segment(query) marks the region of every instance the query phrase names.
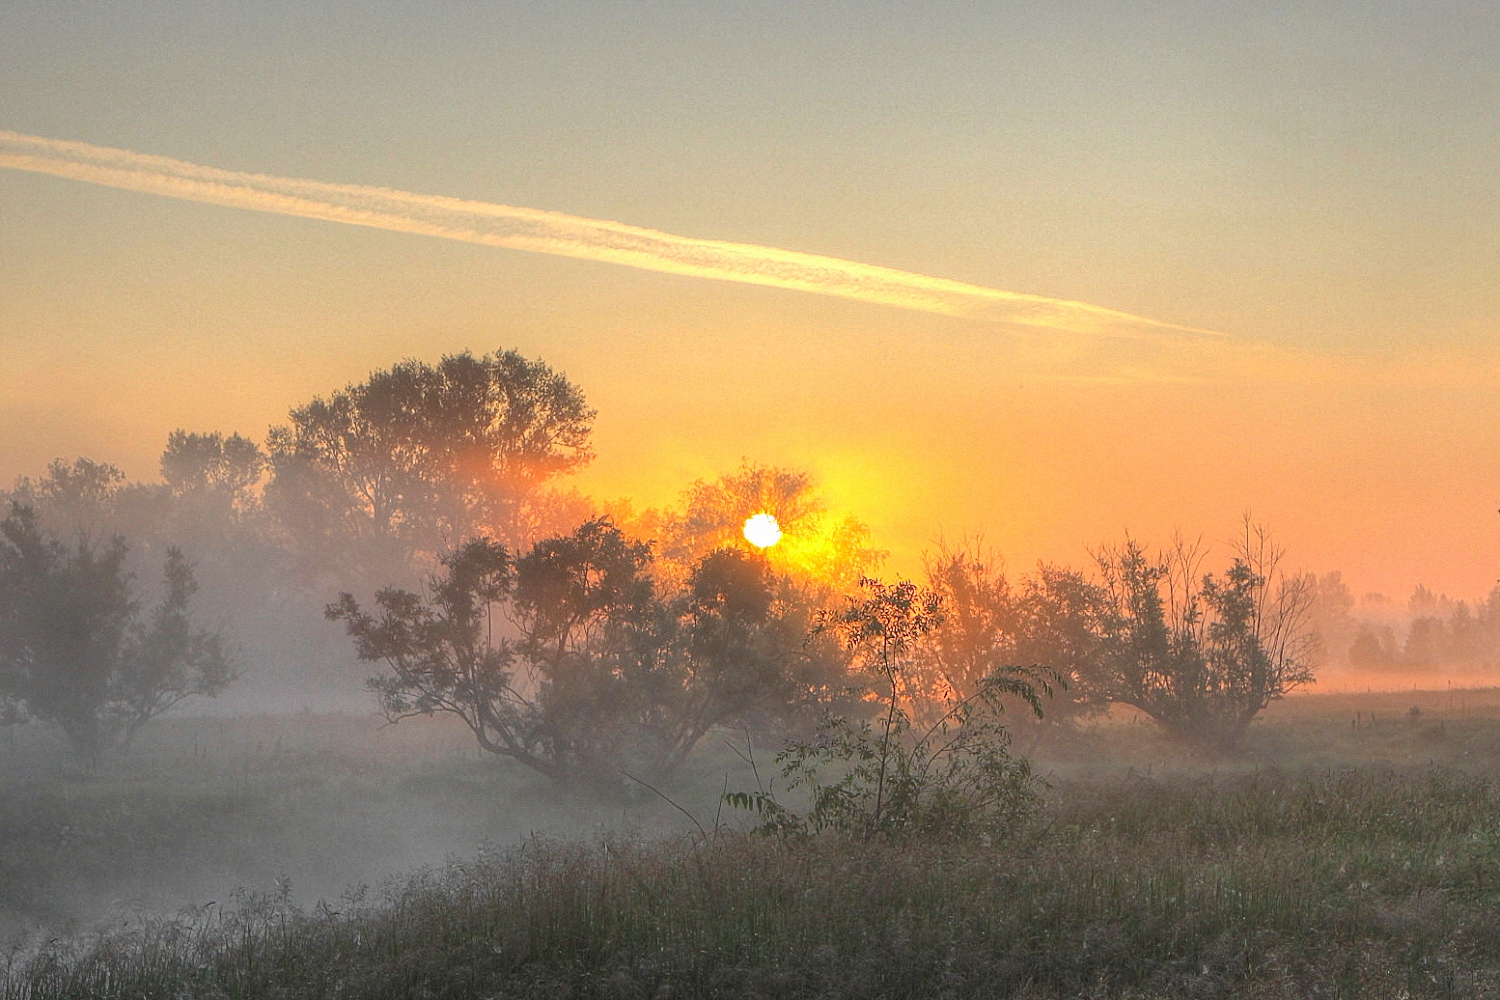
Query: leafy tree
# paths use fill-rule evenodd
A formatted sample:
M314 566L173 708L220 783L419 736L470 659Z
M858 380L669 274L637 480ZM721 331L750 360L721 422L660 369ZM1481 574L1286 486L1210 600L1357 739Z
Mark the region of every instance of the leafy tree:
M1099 625L1105 597L1101 588L1079 571L1042 564L1025 582L1021 600L1020 631L1013 662L1033 667L1056 682L1047 716L1055 721L1071 719L1103 707L1089 700L1086 680L1102 653Z
M143 725L192 696L215 696L234 676L219 635L193 626L187 613L195 587L190 566L176 549L169 550L164 571L165 593L160 605L143 617L124 564L128 546L119 537L107 546L93 545L82 535L74 548L41 531L31 510L17 505L0 525L0 685L8 721L37 720L61 728L77 751L93 757L110 745L128 744Z
M856 588L863 575L877 567L887 554L872 546L869 528L852 515L831 521L810 473L746 462L737 471L712 480L699 480L684 493L678 509L650 519L642 527L643 532L659 539L663 558L667 563L688 567L714 550L725 548L751 550L742 533L746 518L763 513L773 515L784 534L780 543L762 553L776 571L818 589L840 591Z
M290 424L273 429L268 438L272 474L266 498L280 521L302 546L323 559L348 556L349 546L362 547L385 570L419 552L433 552L483 531L516 547L548 526L548 484L587 463L592 457L588 442L594 414L575 385L543 363L508 351L480 357L467 353L445 356L436 367L411 359L292 411Z
M900 707L903 676L901 668L904 659L918 640L932 630L940 620L941 599L935 592L922 592L908 581L889 587L871 578L860 583L870 595L863 600L851 598L841 611L824 616L818 627L834 632L848 649L862 659L868 671L878 675L888 686L887 707L878 754L873 758L876 778L870 823L877 830L881 824L886 777L895 745L901 735L897 719L904 715Z
M1309 661L1316 640L1308 622L1309 593L1304 577L1283 577L1277 570L1282 554L1264 530L1248 524L1231 566L1220 576L1200 573L1201 558L1196 549L1180 543L1171 551L1155 558L1133 540L1097 556L1107 602L1099 631L1102 647L1095 674L1088 678L1097 699L1135 705L1175 735L1225 748L1233 746L1260 710L1295 687L1314 679Z
M957 546L940 545L937 552L924 556L928 587L940 602L944 611L912 663L912 709L920 714L924 706L942 706L970 695L998 664L1015 662L1020 616L1018 598L999 563L977 539Z
M215 494L234 506L243 506L251 490L261 478L267 463L267 458L256 443L235 433L227 437L218 432L203 434L176 430L171 433L160 461L161 474L174 496Z
M55 459L41 478L19 477L5 500L31 509L40 528L68 538L81 532L97 539L121 535L132 539L139 550L158 548L171 517L171 494L162 486L128 481L123 471L112 464L81 457L70 461Z
M125 473L114 465L79 457L71 463L59 458L49 464L47 475L38 480L20 476L10 496L11 502L32 510L56 529L93 532L112 522L114 502L125 487Z
M1305 581L1311 597L1309 620L1318 641L1312 655L1317 666L1335 665L1344 660L1357 628L1352 612L1355 600L1340 571L1334 570L1318 576L1309 573Z
M655 597L649 545L626 538L610 521L595 519L568 535L541 541L518 562L510 615L521 636L514 645L535 693L536 749L565 774L604 777L626 762L648 719L677 680L666 652L670 639L665 612Z
M764 558L735 549L719 549L702 558L694 567L680 596L671 604L675 630L675 653L684 675L659 732L670 761L675 765L714 727L736 722L746 725L784 724L836 699L845 677L845 658L824 645L806 641L811 618L800 591L772 574Z
M1349 665L1366 669L1398 666L1401 662L1401 650L1397 645L1397 637L1388 625L1377 626L1362 622L1355 631L1355 641L1349 647Z
M1441 617L1452 613L1456 608L1456 602L1445 594L1437 594L1423 584L1417 584L1407 602L1408 615L1412 618L1433 617Z
M194 626L188 610L198 589L190 563L177 548L168 548L163 573L164 597L146 619L131 623L130 640L113 686L110 710L118 719L123 740L127 745L143 725L193 697L214 697L234 679L234 671L221 634Z
M350 673L361 675L346 641L323 624L320 613L329 596L325 582L317 579L262 507L255 469L266 461L255 444L240 434L175 432L161 443L162 484L130 481L115 467L85 459L54 462L41 476L18 481L15 497L34 510L38 527L69 541L82 531L97 542L118 535L131 541L123 570L133 574L142 592L157 589L163 562L174 547L191 563L197 588L191 607L202 622L212 622L245 661L256 665L231 691L251 700L282 699L292 690L325 702L347 698ZM10 505L0 497L0 518Z
M389 720L439 712L460 716L484 749L525 765L560 782L614 781L620 768L637 761L656 769L669 769L680 762L712 727L794 699L803 644L778 606L763 564L739 552L714 552L697 563L683 592L671 598L658 594L649 545L628 539L609 519L594 519L567 535L541 540L519 560L493 539L477 539L442 558L444 572L433 577L426 596L393 587L377 592L375 613L365 612L350 593L328 608L328 618L344 622L362 660L386 662L391 672L370 681Z
M813 528L824 512L825 504L815 493L810 473L745 462L737 472L710 481L698 480L684 493L679 512L668 515L664 527L663 556L689 565L715 549L743 546L742 528L747 518L758 513L771 513L787 536Z

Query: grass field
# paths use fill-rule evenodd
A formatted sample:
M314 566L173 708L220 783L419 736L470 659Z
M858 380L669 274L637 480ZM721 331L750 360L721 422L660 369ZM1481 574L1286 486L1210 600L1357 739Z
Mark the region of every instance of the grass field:
M480 756L458 730L431 722L384 728L371 719L307 715L164 721L135 753L89 772L68 764L44 733L0 737L0 909L13 947L1 997L668 996L1500 996L1500 690L1301 696L1273 706L1233 757L1188 754L1141 721L1122 715L1075 732L1017 730L1050 785L1042 812L1001 843L896 846L827 840L785 843L714 827L720 790L754 784L745 766L723 746L710 746L668 792L711 832L706 840L673 808L646 791L610 804L568 800L519 770Z

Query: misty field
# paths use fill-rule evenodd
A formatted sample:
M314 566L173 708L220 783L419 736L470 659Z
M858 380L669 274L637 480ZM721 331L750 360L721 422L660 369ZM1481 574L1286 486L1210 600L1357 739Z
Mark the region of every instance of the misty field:
M774 838L746 833L747 816L717 805L723 789L753 787L754 775L722 742L699 754L666 794L697 818L705 833L648 790L606 799L563 796L519 768L479 757L460 731L436 723L390 726L352 715L166 720L132 753L87 770L59 763L44 734L22 731L0 746L0 907L11 946L3 997L348 996L1489 996L1500 984L1500 691L1298 696L1270 708L1233 757L1184 754L1146 723L1124 716L1074 730L1017 725L1016 748L1032 750L1047 787L1040 812L1002 840L930 843Z

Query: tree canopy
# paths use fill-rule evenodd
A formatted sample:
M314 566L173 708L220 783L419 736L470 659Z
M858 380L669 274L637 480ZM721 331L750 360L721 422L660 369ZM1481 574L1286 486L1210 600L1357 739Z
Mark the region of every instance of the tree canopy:
M267 441L273 475L266 496L278 519L299 543L326 559L350 543L374 545L377 557L404 559L419 551L436 553L482 532L516 546L534 538L547 525L546 487L559 476L582 467L593 457L588 443L594 414L577 387L544 363L507 351L477 357L467 352L443 357L436 366L410 359L291 411L289 423L271 430Z

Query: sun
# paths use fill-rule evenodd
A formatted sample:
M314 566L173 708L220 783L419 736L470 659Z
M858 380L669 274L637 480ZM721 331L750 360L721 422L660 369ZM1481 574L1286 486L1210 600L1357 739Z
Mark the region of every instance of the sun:
M759 513L747 518L743 526L743 534L747 541L758 548L765 549L775 545L782 537L782 531L775 517L768 513Z

